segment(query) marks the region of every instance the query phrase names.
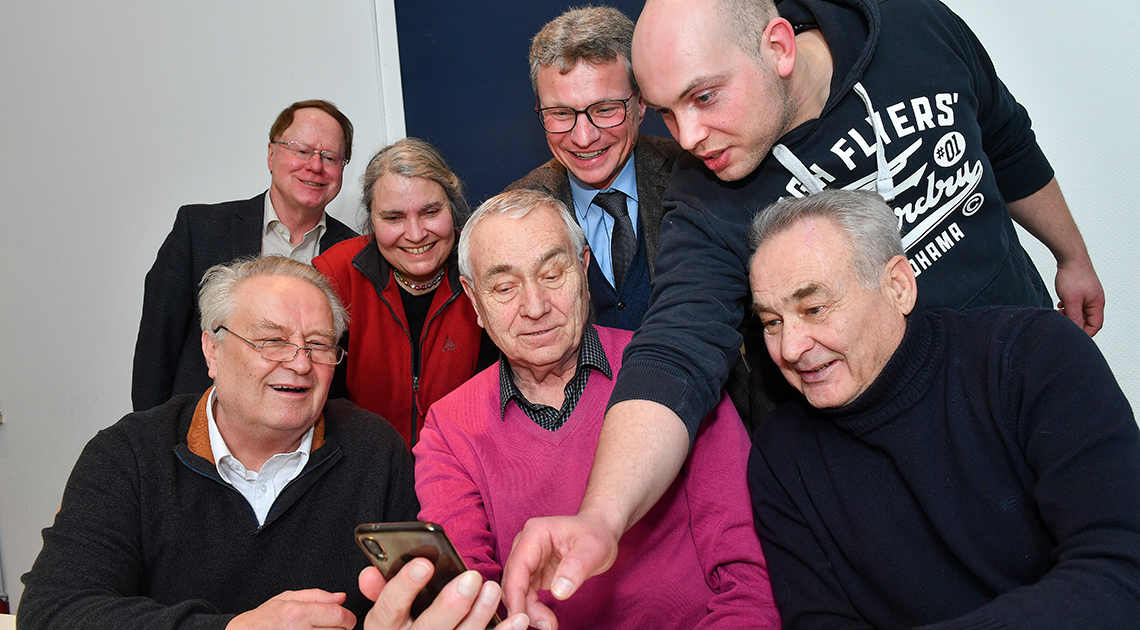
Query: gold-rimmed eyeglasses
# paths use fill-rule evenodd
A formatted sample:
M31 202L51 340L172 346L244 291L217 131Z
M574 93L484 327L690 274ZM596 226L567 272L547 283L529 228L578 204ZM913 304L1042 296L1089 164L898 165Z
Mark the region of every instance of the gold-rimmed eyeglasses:
M347 162L341 154L333 151L319 151L313 147L304 143L293 141L286 142L280 141L271 141L272 143L286 147L289 152L302 161L308 161L315 155L319 154L322 164L326 167L330 167L339 168L344 166Z
M276 340L263 341L259 346L222 325L217 327L213 331L215 335L222 330L226 331L253 348L259 351L263 359L276 362L289 362L296 358L298 351L305 351L312 362L317 364L332 365L339 364L347 354L341 347L333 345L315 344L308 346L299 346L291 342Z

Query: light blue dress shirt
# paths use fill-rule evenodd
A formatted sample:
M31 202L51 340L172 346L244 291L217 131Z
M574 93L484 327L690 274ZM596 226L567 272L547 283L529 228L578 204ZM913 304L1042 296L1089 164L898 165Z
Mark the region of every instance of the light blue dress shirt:
M627 210L633 225L635 235L639 235L637 187L633 152L627 162L609 188L600 190L583 183L568 171L570 186L574 203L574 211L578 222L585 232L591 251L591 263L598 266L613 287L613 267L611 253L611 236L615 219L603 209L592 203L594 195L611 190L617 190L627 195Z

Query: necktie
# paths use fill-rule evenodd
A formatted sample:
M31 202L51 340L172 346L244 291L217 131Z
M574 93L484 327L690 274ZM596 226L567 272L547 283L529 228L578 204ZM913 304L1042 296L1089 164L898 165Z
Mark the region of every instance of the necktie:
M636 251L636 238L631 220L626 205L626 195L619 191L600 192L595 196L593 202L614 218L614 225L611 236L611 255L614 279L614 288L620 291L622 282Z

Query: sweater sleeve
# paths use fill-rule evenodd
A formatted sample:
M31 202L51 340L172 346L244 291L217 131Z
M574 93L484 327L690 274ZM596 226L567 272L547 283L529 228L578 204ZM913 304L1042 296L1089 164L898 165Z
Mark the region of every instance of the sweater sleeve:
M747 227L751 212L741 210L729 218L714 216L697 197L718 194L707 185L693 184L687 180L698 177L693 157L681 156L666 195L676 197L676 201L667 201L650 309L626 350L610 403L634 399L651 400L672 409L685 423L692 441L701 422L720 400L721 390L735 361L740 357L741 336L738 329L749 303Z
M1006 202L1022 199L1041 189L1053 179L1054 171L1036 140L1028 112L1014 97L1005 84L1001 81L987 52L970 28L956 15L951 12L954 24L960 31L965 54L971 68L978 115L977 123L981 129L983 150L991 162L997 184Z
M18 613L19 630L86 629L158 630L223 629L235 615L220 613L206 600L189 600L168 607L146 596L147 569L142 549L143 532L140 527L139 472L129 445L110 428L96 436L84 449L68 481L54 524L43 532L44 545L31 570L22 577L25 587Z
M691 521L690 527L705 580L714 594L708 605L708 613L696 627L700 630L758 628L775 630L780 628L780 617L774 602L765 559L754 526L746 482L746 466L749 449L747 432L726 395L700 428L684 472L684 484Z
M187 208L179 209L173 228L160 248L155 261L145 278L142 313L133 361L132 394L133 410L140 411L148 409L167 401L172 395L175 376L182 348L190 328L199 324L194 320L197 279L193 278L193 266Z
M478 571L486 580L500 581L502 568L496 546L482 492L467 465L476 463L474 453L467 442L453 432L454 441L441 428L455 424L438 411L439 403L430 407L418 441L414 448L415 472L415 485L421 508L418 519L441 525L468 568Z
M1036 583L1011 590L964 617L929 626L929 630L952 630L999 627L1020 630L1058 630L1081 627L1106 630L1134 628L1140 616L1140 432L1128 402L1094 342L1083 331L1058 313L1043 310L1007 348L995 373L1000 374L1006 424L1011 427L1034 478L1032 492L1043 521L1056 541L1054 567Z

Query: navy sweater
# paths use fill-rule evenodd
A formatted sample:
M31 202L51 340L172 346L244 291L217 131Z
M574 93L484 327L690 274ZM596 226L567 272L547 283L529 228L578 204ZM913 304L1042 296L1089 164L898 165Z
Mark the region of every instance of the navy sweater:
M1022 199L1047 185L1054 174L1036 142L1028 116L998 78L980 42L958 17L934 0L782 0L777 8L794 23L818 23L834 59L831 92L820 116L792 130L779 140L829 189L876 187L875 136L865 104L853 86L862 84L884 132L882 144L894 181L894 208L908 256L918 278L920 296L930 308L963 308L994 305L1049 306L1049 292L1020 244L1004 201ZM716 402L743 340L738 330L749 303L747 228L754 214L781 197L807 194L803 184L771 154L747 178L723 183L690 154L678 160L665 195L666 211L650 309L628 349L612 400L648 399L677 411L692 434Z
M917 309L909 318L906 337L876 382L848 407L817 411L801 400L786 404L767 418L755 436L749 472L757 525L769 566L774 594L786 628L904 628L927 625L940 629L1133 629L1140 625L1140 434L1128 403L1091 338L1061 315L1041 309L991 308L960 313Z

